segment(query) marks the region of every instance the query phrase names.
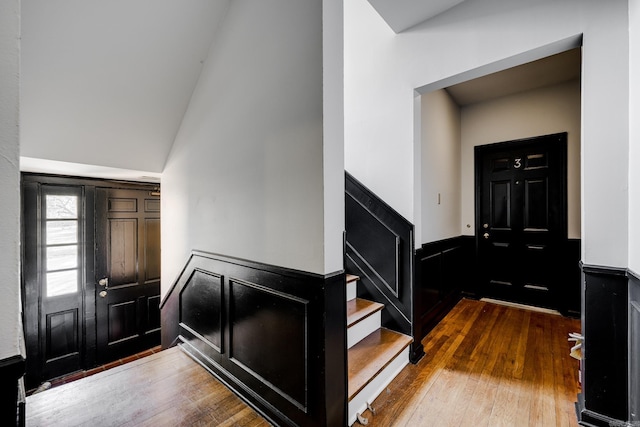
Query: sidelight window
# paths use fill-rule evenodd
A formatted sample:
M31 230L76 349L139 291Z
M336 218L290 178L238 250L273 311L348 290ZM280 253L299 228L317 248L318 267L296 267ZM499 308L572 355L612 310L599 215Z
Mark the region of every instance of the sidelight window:
M44 212L46 225L44 229L45 263L45 281L46 296L51 297L78 292L79 264L79 199L78 195L48 194L45 198Z

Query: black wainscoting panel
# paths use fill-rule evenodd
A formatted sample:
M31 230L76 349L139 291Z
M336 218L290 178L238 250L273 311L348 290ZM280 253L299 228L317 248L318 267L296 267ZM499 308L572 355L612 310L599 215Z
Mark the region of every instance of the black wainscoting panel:
M397 298L399 294L400 273L399 269L400 253L400 236L388 228L378 217L347 193L346 202L347 221L346 227L350 252L359 260L365 263L375 275L377 280L383 285Z
M640 276L629 270L629 316L630 320L629 343L629 377L630 381L629 394L629 410L630 416L628 420L636 423L640 422Z
M414 251L414 230L413 225L351 175L345 172L345 210L346 244L345 265L346 271L359 276L358 296L385 304L385 308L382 313L382 325L414 337L412 324L413 310L412 306ZM418 339L414 339L414 346L421 346Z
M185 331L195 335L218 352L223 353L223 299L222 276L195 269L180 293L180 325Z
M229 357L237 365L286 399L298 406L301 410L306 411L307 405L306 393L307 383L306 379L307 365L306 342L308 326L307 309L309 301L254 284L231 279L229 304L230 338Z
M628 282L626 270L582 265L583 293L582 332L584 336L582 372L582 398L585 406L578 409L580 420L597 425L605 425L612 420L626 420L628 416Z
M346 426L347 381L345 272L322 276L194 250L181 274L161 304L162 344L164 348L178 344L190 355L275 425L300 426ZM220 350L210 343L220 339ZM220 335L211 333L219 329Z
M420 340L430 332L455 305L460 299L462 291L467 288L472 276L474 261L474 236L460 236L425 244L416 253L416 319L414 327L416 332L415 339Z

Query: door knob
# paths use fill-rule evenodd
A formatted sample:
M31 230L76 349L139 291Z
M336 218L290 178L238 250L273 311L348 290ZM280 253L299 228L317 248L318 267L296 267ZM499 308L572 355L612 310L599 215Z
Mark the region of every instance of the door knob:
M486 240L487 239L489 238L489 233L484 233L483 236Z
M99 294L100 297L105 298L107 296L107 292L103 290L103 292L102 290Z
M99 285L103 286L108 287L109 278L103 278L98 281Z

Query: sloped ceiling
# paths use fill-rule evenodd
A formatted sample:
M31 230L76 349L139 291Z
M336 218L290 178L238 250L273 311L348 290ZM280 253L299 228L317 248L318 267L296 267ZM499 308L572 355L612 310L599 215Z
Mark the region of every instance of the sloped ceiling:
M94 165L100 168L115 168L145 172L147 176L157 176L161 171L185 112L217 28L227 10L228 0L120 0L98 1L76 0L29 0L22 2L21 81L21 156L30 159L24 163L33 170L51 160L65 163L62 169L73 169L73 164Z
M429 19L461 3L466 0L369 0L369 2L391 28L394 32L399 33L405 30Z
M447 87L446 90L459 106L464 106L526 91L554 85L580 79L581 73L581 48L575 48L570 50L498 72Z

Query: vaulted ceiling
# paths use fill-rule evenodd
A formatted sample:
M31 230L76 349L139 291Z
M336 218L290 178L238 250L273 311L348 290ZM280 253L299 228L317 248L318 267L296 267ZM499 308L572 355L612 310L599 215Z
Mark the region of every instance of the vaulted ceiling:
M117 0L101 1L71 0L29 0L22 2L21 77L21 169L30 171L148 181L157 181L177 133L218 27L224 19L230 0ZM499 95L508 87L511 92L549 83L549 77L567 78L566 73L580 72L576 56L558 55L554 58L449 88L450 93L461 105ZM455 7L465 0L368 0L395 32L400 32Z
M90 165L98 166L93 172L98 175L109 175L109 168L125 169L132 179L151 180L158 177L180 125L217 28L226 13L228 0L120 0L98 1L74 0L29 0L22 2L21 21L21 156L24 169L73 174L81 172L86 175L92 174ZM74 163L84 164L81 169L75 169Z

